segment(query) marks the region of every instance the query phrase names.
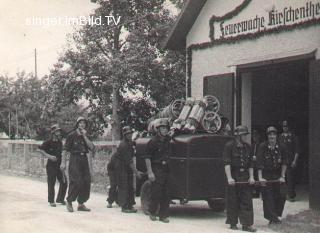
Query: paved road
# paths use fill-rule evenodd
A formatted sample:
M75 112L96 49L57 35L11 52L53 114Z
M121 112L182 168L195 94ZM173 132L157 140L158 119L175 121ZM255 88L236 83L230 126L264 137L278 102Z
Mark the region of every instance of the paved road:
M235 232L228 229L224 223L225 219L225 213L214 213L209 210L205 202L191 202L185 206L177 205L172 206L171 211L170 223L166 224L158 221L153 223L144 215L140 209L140 204L137 197L137 203L138 213L134 214L125 214L120 211L120 208L106 209L105 195L92 193L87 205L93 210L89 213L81 212L67 213L65 206L49 207L46 201L47 189L46 183L25 178L5 175L0 175L0 232L5 233L116 233L126 232L135 233L169 233L173 232L190 233L194 233ZM271 232L262 216L261 200L254 200L255 216L255 225L259 230L259 232ZM308 208L308 204L305 200L293 203L287 203L286 209L284 215L296 213Z

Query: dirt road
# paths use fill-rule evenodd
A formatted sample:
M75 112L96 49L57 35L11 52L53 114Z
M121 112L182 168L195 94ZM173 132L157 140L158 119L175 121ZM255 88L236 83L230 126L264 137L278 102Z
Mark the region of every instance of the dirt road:
M166 224L161 222L152 222L141 212L139 198L137 198L137 205L138 213L134 214L128 214L122 213L118 207L110 209L106 209L106 196L95 193L91 193L91 197L87 204L92 210L90 213L76 211L73 213L67 213L65 206L49 207L46 201L47 189L46 183L25 178L11 176L0 174L0 232L3 233L115 233L127 232L134 233L169 233L173 232L190 233L236 232L228 229L225 223L225 213L213 213L207 207L206 202L192 202L183 206L177 204L172 206L171 211L170 223ZM255 227L261 232L274 232L268 228L267 221L263 219L262 204L261 200L255 198L254 202L255 214ZM294 203L287 203L284 215L297 213L309 207L307 201L299 201Z

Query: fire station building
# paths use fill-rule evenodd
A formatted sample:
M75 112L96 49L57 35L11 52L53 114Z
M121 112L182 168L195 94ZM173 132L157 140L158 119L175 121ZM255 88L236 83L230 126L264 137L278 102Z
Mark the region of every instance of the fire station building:
M299 174L301 183L309 183L309 197L310 207L314 209L320 209L320 40L320 0L188 0L181 12L166 42L166 48L186 51L187 67L186 83L187 95L198 98L209 94L218 97L221 103L220 112L230 120L232 126L240 124L246 125L251 129L258 129L264 137L267 126L274 125L281 131L280 122L286 119L291 123L291 127L299 138L301 151L299 163Z

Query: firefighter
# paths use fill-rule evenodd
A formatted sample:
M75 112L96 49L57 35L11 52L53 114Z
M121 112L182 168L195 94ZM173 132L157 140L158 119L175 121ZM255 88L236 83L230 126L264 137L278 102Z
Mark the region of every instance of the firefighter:
M133 161L134 153L134 148L132 138L133 130L129 126L125 126L122 130L123 139L121 141L114 155L113 154L115 161L114 165L116 180L116 184L118 188L118 193L117 200L122 209L122 212L127 213L135 213L138 211L133 207L135 203L134 195L133 174L135 174L139 179L142 173L136 169Z
M262 185L261 190L263 202L264 217L269 220L269 224L277 224L281 223L279 216L281 218L284 207L286 199L285 186L285 178L287 163L287 154L286 149L283 144L278 143L277 138L277 130L274 126L267 127L267 141L261 143L258 149L257 158L257 164L259 180Z
M65 205L65 201L64 201L66 193L67 187L67 183L65 175L60 169L61 159L62 148L61 133L61 129L58 124L51 125L51 139L44 141L38 150L43 156L47 158L46 170L47 174L48 192L48 201L51 207L57 207L54 200L55 196L55 185L57 178L60 184L58 194L55 202Z
M288 123L285 119L282 123L283 134L282 132L279 136L279 139L280 143L284 144L286 147L288 154L288 166L286 172L286 181L288 189L287 188L287 193L288 199L290 202L294 202L296 197L295 186L296 181L295 172L299 155L299 144L297 136L293 133L290 130Z
M245 137L249 134L247 126L237 126L234 131L235 138L227 143L225 146L223 154L223 159L225 167L225 172L228 184L226 188L227 217L226 224L230 224L230 229L236 230L238 229L237 224L239 218L243 231L252 232L256 232L256 229L252 227L254 221L252 197L252 186L255 182L253 174L252 153L250 145L245 142Z
M169 129L169 123L167 119L162 119L157 122L156 129L156 134L150 140L147 145L147 150L145 158L146 167L147 167L148 178L151 183L151 199L149 209L150 214L149 216L150 220L155 221L157 220L156 213L159 207L159 220L165 223L169 223L169 207L170 199L168 191L169 169L168 163L169 159L170 144Z
M89 199L90 195L91 178L89 165L88 156L89 151L93 152L95 149L94 144L90 141L86 135L86 131L87 121L84 117L79 117L76 122L76 129L67 136L65 144L62 155L62 161L60 169L64 171L66 167L66 154L70 152L69 173L69 185L67 201L67 210L70 212L74 212L73 207L71 203L77 200L78 204L78 211L91 211L83 204Z
M115 164L116 160L115 156L116 154L114 153L111 157L111 158L107 166L107 171L108 173L110 186L108 194L107 203L108 201L107 208L112 208L113 201L114 202L119 203L117 202L118 188L116 179L116 175Z

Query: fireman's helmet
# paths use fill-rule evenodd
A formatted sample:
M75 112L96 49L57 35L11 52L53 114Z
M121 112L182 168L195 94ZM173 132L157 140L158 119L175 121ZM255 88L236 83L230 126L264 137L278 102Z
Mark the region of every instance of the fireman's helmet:
M131 133L133 133L133 131L130 126L124 126L122 129L122 134L125 135Z
M277 134L277 129L273 126L271 126L267 128L266 133L267 135L271 133L272 133L272 132Z
M61 132L61 129L58 124L55 124L51 126L51 133L53 133L60 130Z
M289 127L288 121L286 120L285 119L282 123L282 126L285 127Z
M87 122L86 118L85 118L81 116L79 117L78 117L76 121L76 123L77 127L80 121L84 121L86 124Z
M167 118L161 118L157 123L156 127L157 129L161 127L162 126L169 128L169 122Z
M79 123L81 121L86 121L84 122L88 121L83 117L81 116L79 117L78 117L76 122Z
M234 131L234 135L238 136L242 135L246 135L250 133L249 132L247 126L240 125L236 127Z

